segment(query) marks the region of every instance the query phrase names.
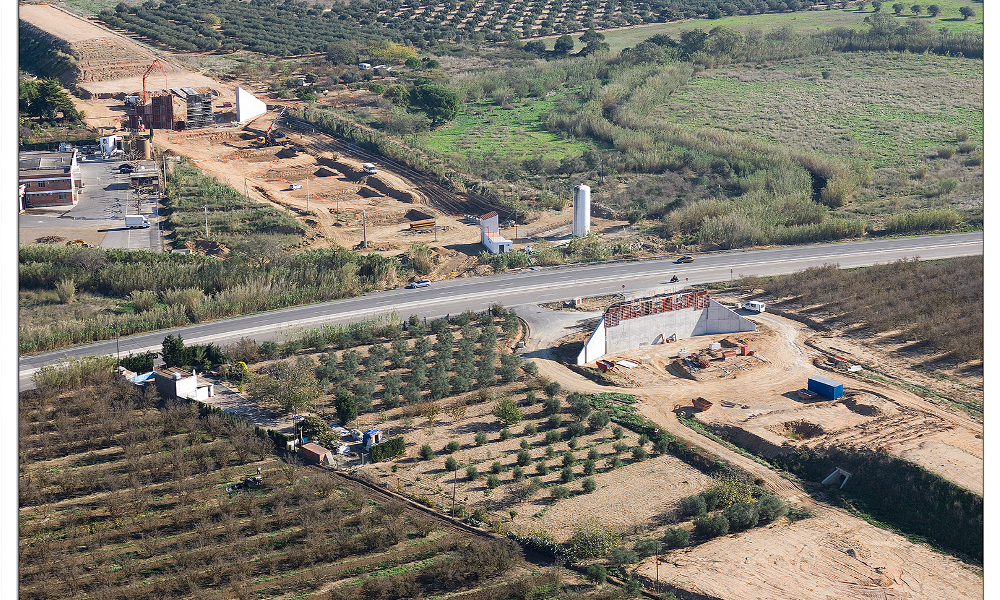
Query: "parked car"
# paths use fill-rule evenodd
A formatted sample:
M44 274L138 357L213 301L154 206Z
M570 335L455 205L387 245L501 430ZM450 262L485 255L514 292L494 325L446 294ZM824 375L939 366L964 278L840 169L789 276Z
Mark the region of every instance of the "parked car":
M421 279L413 282L405 287L412 289L417 288L427 287L431 284L431 280L427 279Z
M364 173L369 174L377 174L377 168L375 164L369 163L364 163L362 166Z
M675 264L688 263L689 263L693 262L694 258L693 257L689 255L685 255L678 258L675 262Z

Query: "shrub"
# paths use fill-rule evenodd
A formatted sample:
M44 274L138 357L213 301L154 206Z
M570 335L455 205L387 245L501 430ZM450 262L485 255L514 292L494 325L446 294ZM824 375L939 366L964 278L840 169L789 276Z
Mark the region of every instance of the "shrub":
M790 508L788 512L789 520L793 521L793 522L804 519L814 517L815 515L811 510L799 508Z
M527 466L531 463L532 459L530 451L523 449L518 452L516 461L518 466Z
M448 453L453 453L461 449L461 444L457 441L450 441L445 445L444 451Z
M704 500L705 511L714 511L717 507L719 503L719 493L720 491L718 487L714 487L703 491L698 495Z
M516 483L524 479L525 475L524 471L522 467L516 464L512 470L513 479Z
M729 522L731 531L742 531L756 526L759 520L759 512L755 503L745 502L738 502L727 507L722 513Z
M700 495L694 495L680 499L680 508L683 515L693 517L700 517L705 515L707 511L705 498Z
M633 458L638 461L644 460L648 457L648 453L642 446L638 446L632 449L632 454Z
M553 447L551 444L546 446L545 450L545 454L546 458L551 458L554 456L555 452Z
M504 441L508 440L511 436L511 434L508 428L503 428L500 433L500 441Z
M530 441L529 443L527 439L522 438L520 441L519 446L521 450L529 450L531 446Z
M559 428L562 424L562 418L557 414L551 414L547 420L547 426L552 430Z
M570 496L570 490L564 486L558 485L550 488L550 497L556 500L564 499Z
M405 442L403 436L398 436L372 447L369 454L371 462L380 462L384 460L400 456L405 452Z
M598 411L591 414L588 419L588 424L591 431L598 431L607 426L610 421L610 418L606 412L602 411Z
M638 562L639 558L635 551L626 548L621 546L618 546L611 549L608 553L608 558L612 565L619 568L625 565L629 565Z
M581 422L577 421L573 421L568 424L566 428L566 435L571 438L580 436L585 435L586 431L585 425Z
M466 476L467 480L472 481L478 478L479 472L478 474L478 469L474 466L471 465L466 468Z
M645 557L657 555L661 553L663 545L661 541L654 539L643 539L635 542L633 549L640 557Z
M537 433L537 430L534 424L529 423L524 426L523 435L533 435Z
M619 441L612 445L612 449L616 454L620 454L628 449L628 445L623 441Z
M596 467L596 461L592 459L588 459L583 462L583 475L591 475L595 473Z
M615 454L607 459L607 464L609 469L613 469L621 467L623 463L620 457Z
M594 479L590 477L584 479L582 484L582 488L585 493L590 493L596 490L597 485Z
M499 477L495 474L488 474L486 482L487 488L494 489L500 485Z
M948 146L944 146L937 149L937 154L938 158L946 159L950 159L953 155L955 151L953 147Z
M527 406L531 406L537 403L537 399L535 394L533 390L528 390L526 394L524 404Z
M543 414L548 415L553 415L559 412L560 408L560 400L556 397L548 397L543 403Z
M572 436L567 442L568 446L571 450L575 450L578 446L578 439L576 436Z
M560 475L560 480L564 483L568 483L575 480L575 475L573 471L572 467L567 466L562 469Z
M562 461L563 467L568 467L573 466L576 462L575 457L572 452L566 452L563 456Z
M494 461L491 465L490 471L494 474L498 474L502 472L502 464L498 461Z
M612 433L615 439L621 439L624 435L624 429L620 426L616 425L612 427Z
M445 462L445 467L448 471L452 472L457 471L458 467L458 462L453 456L448 456Z
M497 402L492 411L494 416L505 426L515 425L521 422L524 416L516 401L509 397L504 397Z
M685 547L688 545L690 537L690 531L684 528L678 527L667 528L665 532L663 540L664 545L668 548L680 548Z
M606 582L608 573L606 567L600 564L593 564L588 567L586 575L587 579L596 584L602 584Z
M476 445L480 446L484 445L487 441L487 435L484 431L480 431L476 433L474 440Z
M420 449L419 455L424 461L434 458L435 454L433 450L429 444L423 444Z
M788 506L781 498L773 494L764 494L757 502L757 506L760 522L765 523L771 522L783 516L788 513Z
M713 538L725 535L729 532L729 523L727 518L722 514L714 514L716 515L700 517L694 521L695 533L700 536L708 538Z
M561 385L557 382L550 382L544 386L543 390L546 395L550 398L554 398L561 390Z
M587 459L590 460L594 461L598 459L600 455L599 454L598 450L595 448L591 448L588 452Z
M538 368L536 363L530 361L525 363L522 367L525 373L531 376L536 377L538 374ZM528 392L533 398L534 392Z
M566 543L577 557L583 559L603 556L620 543L622 537L614 527L606 527L600 524L596 517L591 517L574 527L573 532Z
M555 443L561 441L561 436L558 430L554 429L549 429L546 433L545 437L545 441L550 444Z
M536 463L536 471L539 475L546 476L549 472L549 468L546 462L543 460Z

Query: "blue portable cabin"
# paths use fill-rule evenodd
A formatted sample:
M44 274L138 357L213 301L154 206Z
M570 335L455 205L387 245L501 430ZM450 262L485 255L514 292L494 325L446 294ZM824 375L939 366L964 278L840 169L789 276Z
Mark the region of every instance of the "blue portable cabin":
M843 384L821 376L814 376L809 378L807 388L809 390L815 392L824 397L835 400L843 396Z

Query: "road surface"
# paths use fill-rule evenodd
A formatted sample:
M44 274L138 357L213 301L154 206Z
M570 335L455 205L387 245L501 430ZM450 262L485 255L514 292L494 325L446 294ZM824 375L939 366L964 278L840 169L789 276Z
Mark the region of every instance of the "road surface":
M55 363L66 357L137 353L149 350L159 351L163 339L168 333L179 334L189 344L213 342L220 346L247 336L261 342L266 340L285 341L305 330L327 324L340 324L397 313L402 319L412 315L429 318L459 313L466 310L480 311L498 302L510 306L616 293L641 296L749 275L781 275L825 264L838 264L841 268L858 267L916 257L924 260L983 254L983 232L874 240L697 255L693 263L677 264L668 259L605 263L549 268L540 268L488 277L451 279L437 282L427 288L387 290L358 297L256 314L80 346L39 355L21 357L19 363L19 390L32 388L31 375L41 366ZM676 274L681 281L670 286L669 278Z

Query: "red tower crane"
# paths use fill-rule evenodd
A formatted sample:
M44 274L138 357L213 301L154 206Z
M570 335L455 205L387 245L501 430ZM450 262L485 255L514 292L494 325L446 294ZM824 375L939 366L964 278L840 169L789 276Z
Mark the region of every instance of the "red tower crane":
M141 103L145 106L147 98L146 89L146 79L148 75L153 69L155 66L159 66L164 75L166 82L166 74L164 69L162 65L158 59L154 59L154 60L144 73L142 81L143 86L142 93L142 98Z

